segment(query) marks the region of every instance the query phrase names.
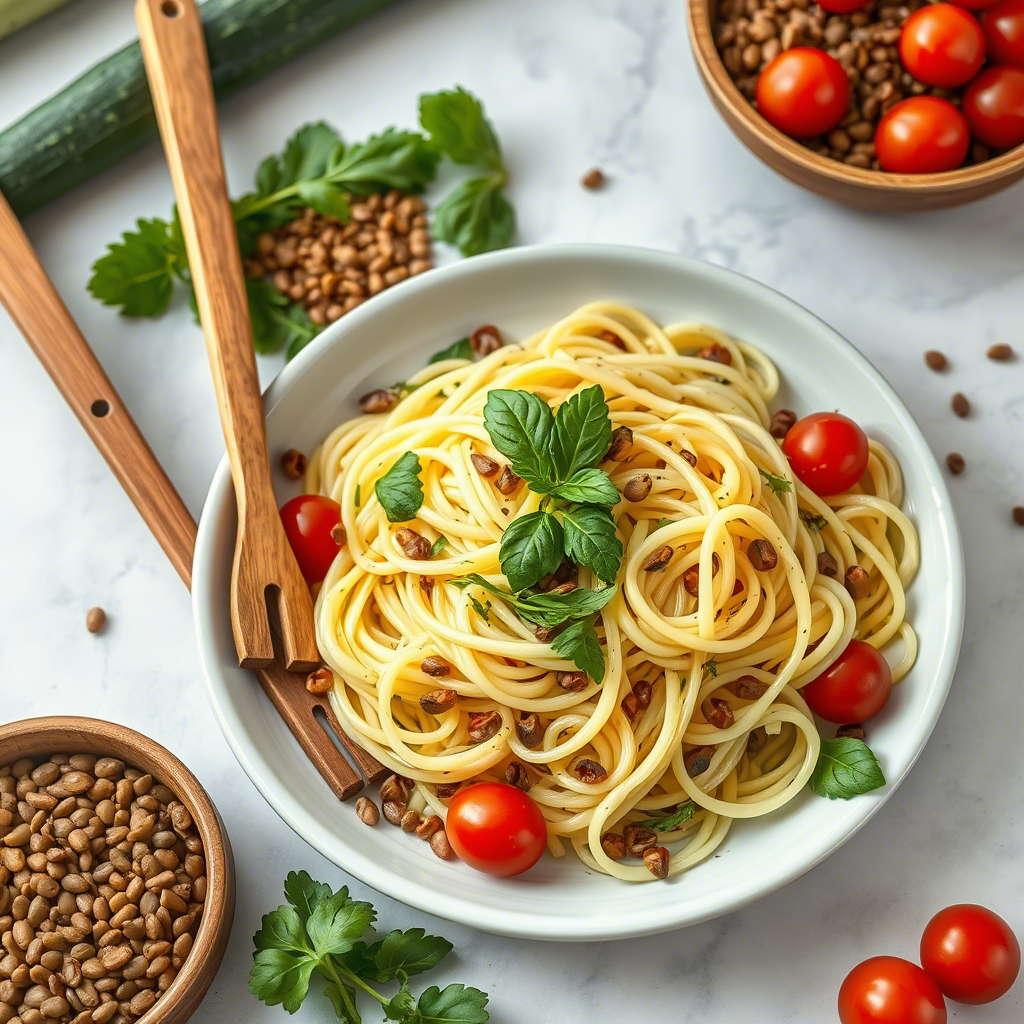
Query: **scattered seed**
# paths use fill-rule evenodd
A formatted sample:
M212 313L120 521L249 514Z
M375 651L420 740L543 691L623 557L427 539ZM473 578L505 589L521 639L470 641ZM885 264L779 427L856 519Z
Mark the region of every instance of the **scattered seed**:
M365 414L378 414L388 411L399 401L398 396L393 391L382 389L377 389L363 395L359 400L359 409Z
M443 829L430 836L429 842L431 850L439 858L443 860L451 860L454 855L448 838L446 833Z
M671 560L674 553L673 547L669 545L663 545L647 556L641 567L644 572L659 572L665 569Z
M382 808L385 819L393 825L399 826L406 811L406 806L404 802L390 801L384 801Z
M960 475L964 470L966 465L964 457L958 453L949 453L946 458L946 464L950 471L955 475Z
M1024 526L1024 506L1015 506L1012 510L1012 517L1015 523L1018 525Z
M102 608L97 606L89 609L86 616L86 624L88 631L94 634L98 633L104 628L106 621L106 614Z
M431 815L422 819L415 829L415 833L420 839L429 840L437 833L443 830L444 825L442 819L436 815Z
M337 546L340 547L346 543L347 535L344 526L339 522L333 526L330 532L330 536Z
M408 798L408 792L404 784L397 775L393 774L382 783L380 791L381 798L383 802L406 803Z
M612 433L610 446L605 458L618 462L624 461L629 456L633 441L633 432L628 426L619 426Z
M951 408L956 415L961 418L965 418L971 413L970 404L966 396L959 392L952 395L951 404Z
M458 697L457 691L450 689L443 688L431 691L422 695L419 700L420 707L427 713L437 716L445 713L455 707Z
M643 501L651 492L653 483L650 475L646 473L629 479L623 489L623 495L628 501L636 503Z
M472 463L477 472L484 478L491 478L497 473L500 467L498 462L485 455L477 453L472 453L470 457Z
M701 704L702 713L709 724L718 729L728 729L734 724L734 715L728 702L720 698L708 697Z
M461 788L461 783L457 782L451 783L438 783L435 788L436 794L440 799L449 799Z
M1014 350L1009 344L1003 343L999 343L989 347L986 354L989 359L996 361L1007 361L1013 358L1014 354Z
M838 575L839 567L837 560L828 551L823 551L817 554L817 570L819 574L834 578Z
M767 742L767 735L766 730L762 727L758 727L751 731L748 736L747 749L748 754L755 754L765 746Z
M537 714L531 713L522 716L516 724L516 732L521 743L528 749L535 749L542 742L544 734L544 728Z
M751 701L756 701L767 692L768 687L754 676L744 675L729 684L729 689L740 699Z
M513 762L506 768L505 775L505 779L507 783L527 793L531 789L533 784L526 766L518 762Z
M684 764L687 770L688 775L692 778L701 774L708 769L715 748L710 746L693 748L684 755Z
M602 188L606 182L606 178L604 174L600 169L595 167L588 171L581 179L581 185L590 190L596 190Z
M666 847L656 846L646 851L643 855L644 864L654 876L659 879L667 878L669 872L670 854Z
M836 732L836 738L851 738L863 741L866 734L863 725L855 723L840 726Z
M418 560L425 560L429 559L432 545L429 541L417 532L404 526L395 532L395 539L409 559Z
M399 825L404 832L414 832L421 822L420 814L414 810L407 810L400 819Z
M588 677L586 673L579 671L571 671L567 672L556 672L556 679L558 686L569 692L580 692L584 690L588 687L589 683Z
M623 859L626 855L625 842L623 836L617 833L611 832L606 832L602 834L600 841L602 848L605 853L611 860L618 861Z
M510 466L505 466L496 484L498 491L507 496L512 494L519 486L521 482L521 478L513 472Z
M423 659L421 663L421 669L424 673L433 677L443 677L449 675L451 671L451 665L442 657L434 655Z
M724 346L716 342L704 347L697 353L697 357L703 359L713 361L723 365L732 365L732 356L729 350Z
M870 588L870 580L868 572L857 564L847 569L844 580L845 587L855 601L863 600L868 595Z
M575 763L571 769L576 778L583 782L593 784L601 782L607 778L607 772L601 764L589 758L582 758Z
M485 742L497 734L502 724L502 718L500 713L496 711L485 711L470 715L468 731L470 740L476 743Z
M797 422L797 416L793 411L786 409L780 409L771 418L769 425L769 433L777 439L783 439L792 427Z
M936 372L944 372L948 367L948 359L942 352L935 350L930 350L925 352L924 356L927 367Z
M634 856L642 856L644 852L657 844L658 834L652 828L634 823L628 823L623 830L623 838L626 852Z
M307 677L306 684L306 688L309 693L320 695L330 692L333 688L333 674L329 668L322 667L310 673Z
M503 347L504 342L498 329L492 325L486 325L478 328L471 334L470 341L473 351L482 356L487 356Z
M281 469L285 476L293 480L297 480L301 478L306 471L307 465L307 459L304 454L294 449L288 449L281 457Z
M775 568L779 562L775 547L767 539L755 539L748 545L747 555L756 571L769 571Z
M641 714L649 707L653 691L652 683L642 680L634 685L631 690L622 700L620 704L623 711L631 721Z

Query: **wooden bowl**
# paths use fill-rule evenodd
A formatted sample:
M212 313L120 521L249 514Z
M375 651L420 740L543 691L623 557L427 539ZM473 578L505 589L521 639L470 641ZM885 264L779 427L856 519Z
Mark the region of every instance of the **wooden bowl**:
M192 948L171 985L152 1008L138 1019L138 1024L183 1024L192 1017L213 981L224 954L232 922L235 897L234 865L229 840L217 810L199 782L180 760L155 741L125 726L88 718L59 716L24 720L0 726L0 767L23 757L44 758L56 753L84 753L118 757L130 767L141 769L171 789L188 810L202 840L207 869L208 889L199 928Z
M735 134L762 161L798 185L835 201L866 210L896 213L925 211L963 205L999 191L1024 178L1024 145L988 161L952 171L927 175L894 174L852 167L811 151L770 125L738 89L725 68L714 42L712 28L717 0L688 0L689 34L698 69L713 102Z

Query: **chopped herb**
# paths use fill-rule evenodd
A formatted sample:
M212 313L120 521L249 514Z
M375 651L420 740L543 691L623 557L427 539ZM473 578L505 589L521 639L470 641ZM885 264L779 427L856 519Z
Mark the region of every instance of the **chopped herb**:
M672 524L675 520L664 518L657 521L655 529L660 529L665 526Z
M443 361L455 359L472 360L474 354L469 337L465 337L458 340L446 348L439 351L432 356L428 361L428 365Z
M792 488L792 482L784 477L772 474L764 470L759 468L759 473L766 482L773 493L791 492Z
M827 524L827 520L823 517L807 510L800 510L800 518L809 529L815 532L820 532Z
M447 538L442 535L441 534L433 544L431 548L430 557L432 558L441 552L448 543Z
M704 664L702 672L702 682L706 681L709 679L716 678L718 673L718 668L716 660L712 658L710 659Z
M475 597L471 596L469 598L471 605L474 609L484 620L484 621L489 623L489 611L492 606L490 602L486 602L486 606L482 604Z
M355 507L358 508L361 506L361 483L357 483L355 494Z
M406 396L422 386L423 385L404 381L393 384L389 390L393 392L400 399Z
M638 825L660 831L673 831L692 818L697 808L694 801L690 800L678 805L673 813L667 816L650 818L637 823Z

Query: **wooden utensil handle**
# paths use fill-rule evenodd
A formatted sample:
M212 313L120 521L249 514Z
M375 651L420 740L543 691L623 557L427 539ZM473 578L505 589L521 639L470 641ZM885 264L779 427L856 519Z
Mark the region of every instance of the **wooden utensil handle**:
M190 586L196 524L131 417L38 260L34 250L6 200L0 194L0 299L142 516L183 581Z
M194 0L137 0L136 9L142 53L174 188L213 375L235 485L240 522L269 509L252 507L252 503L265 503L272 490L266 451L265 424L240 254L233 215L228 200L209 66L198 9ZM259 443L248 446L250 437Z

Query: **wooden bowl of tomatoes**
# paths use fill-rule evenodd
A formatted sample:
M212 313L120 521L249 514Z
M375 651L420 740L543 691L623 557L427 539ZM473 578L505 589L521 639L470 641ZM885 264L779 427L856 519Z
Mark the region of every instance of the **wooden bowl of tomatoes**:
M1024 0L960 0L928 4L915 12L903 23L899 45L901 68L934 89L956 89L959 106L932 95L915 95L901 101L884 114L874 130L875 157L882 169L854 166L811 149L800 141L825 136L846 116L849 91L847 73L836 59L815 46L784 48L757 74L756 105L743 94L729 73L715 43L716 0L689 0L688 9L691 42L699 72L715 106L741 141L764 162L795 183L825 197L858 208L886 212L914 212L959 206L1002 190L1024 177ZM973 141L1001 151L989 159L963 166ZM823 6L830 13L847 13L867 7L865 0L833 0Z

